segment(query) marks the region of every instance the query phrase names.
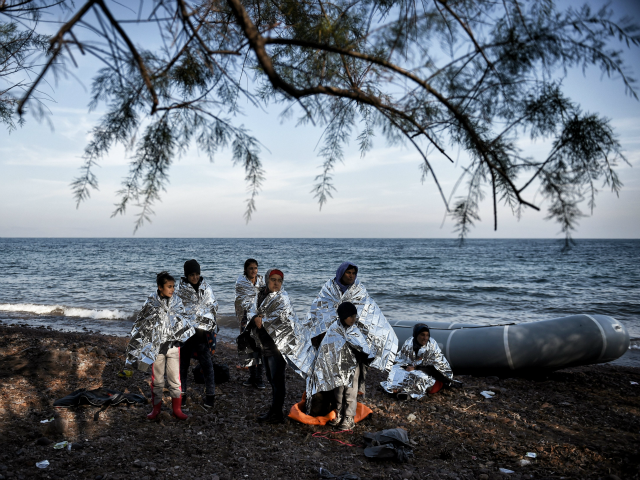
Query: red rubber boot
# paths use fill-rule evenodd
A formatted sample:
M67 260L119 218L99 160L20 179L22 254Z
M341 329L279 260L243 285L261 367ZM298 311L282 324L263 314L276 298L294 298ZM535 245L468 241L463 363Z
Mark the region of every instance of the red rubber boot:
M155 397L152 393L152 399L153 409L151 413L146 416L150 420L155 420L161 411L162 405L162 401L161 401L156 404L155 403Z
M188 415L184 414L181 409L181 398L172 398L172 402L173 414L177 419L182 420L186 420L188 417Z

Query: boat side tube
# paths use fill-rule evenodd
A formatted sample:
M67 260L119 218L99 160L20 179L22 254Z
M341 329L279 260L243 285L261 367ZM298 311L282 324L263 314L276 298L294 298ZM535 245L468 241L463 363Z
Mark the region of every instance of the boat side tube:
M609 316L583 314L560 318L527 323L494 325L487 326L444 322L427 322L431 329L431 335L438 343L455 373L463 372L534 369L554 369L608 362L617 359L629 349L629 333L621 323ZM410 336L415 321L391 321L400 345Z

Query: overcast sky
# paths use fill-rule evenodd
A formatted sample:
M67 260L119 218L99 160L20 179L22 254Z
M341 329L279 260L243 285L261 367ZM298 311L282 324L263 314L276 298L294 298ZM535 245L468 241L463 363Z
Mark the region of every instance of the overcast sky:
M444 221L445 208L432 181L420 182L420 156L409 148L389 148L379 136L371 153L361 159L354 140L343 164L335 168L335 197L320 211L311 191L321 161L317 156L316 147L321 131L312 127L295 127L295 120L279 122L280 107L271 107L265 112L246 105L244 115L237 120L253 131L266 147L262 154L266 177L253 220L247 225L243 218L245 194L244 171L231 165L229 151L222 151L212 163L192 150L171 167L171 181L151 223L144 226L136 235L147 237L455 237L451 220ZM71 78L58 82L53 93L56 102L50 105L53 129L29 116L25 126L11 133L0 127L0 237L125 237L133 235L135 208L123 217L110 218L120 181L127 173L127 153L120 148L112 151L97 171L101 189L93 193L91 199L76 210L69 184L77 174L90 129L99 118L101 112L87 113L89 81L100 65L94 60L83 56L76 74L81 81ZM621 165L617 170L625 185L619 197L605 190L600 193L593 216L584 218L575 236L579 238L640 238L640 103L626 95L620 80L602 78L596 69L585 72L570 72L564 84L566 92L587 111L597 112L610 118L631 166ZM482 220L471 233L471 238L553 238L558 236L559 226L544 219L546 212L527 211L519 221L506 209L501 210L498 231L493 231L491 204L487 198L481 213ZM462 170L446 161L438 161L435 166L446 193L450 192ZM615 6L622 13L633 14L640 23L640 2L621 2ZM625 55L636 76L640 76L640 48ZM547 149L523 139L520 145L527 154L544 153Z

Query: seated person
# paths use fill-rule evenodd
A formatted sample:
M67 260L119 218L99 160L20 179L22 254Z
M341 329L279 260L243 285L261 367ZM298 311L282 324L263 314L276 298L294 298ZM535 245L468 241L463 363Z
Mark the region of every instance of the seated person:
M410 397L418 399L429 393L435 393L445 386L451 386L453 382L453 374L450 366L435 340L430 337L430 329L426 324L421 323L414 325L413 336L408 338L398 353L394 364L389 374L387 381L381 382L381 386L389 393L396 394L399 399L404 400Z

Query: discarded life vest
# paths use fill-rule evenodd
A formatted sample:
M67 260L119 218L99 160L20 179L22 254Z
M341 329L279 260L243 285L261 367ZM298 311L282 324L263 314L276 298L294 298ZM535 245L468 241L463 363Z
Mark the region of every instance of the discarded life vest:
M314 416L305 414L306 402L306 392L302 394L302 400L298 403L293 405L288 416L292 419L304 424L313 425L325 425L336 417L335 411L332 410L327 414L323 416ZM357 423L363 420L373 413L372 409L359 402L357 403L356 414L353 420Z

